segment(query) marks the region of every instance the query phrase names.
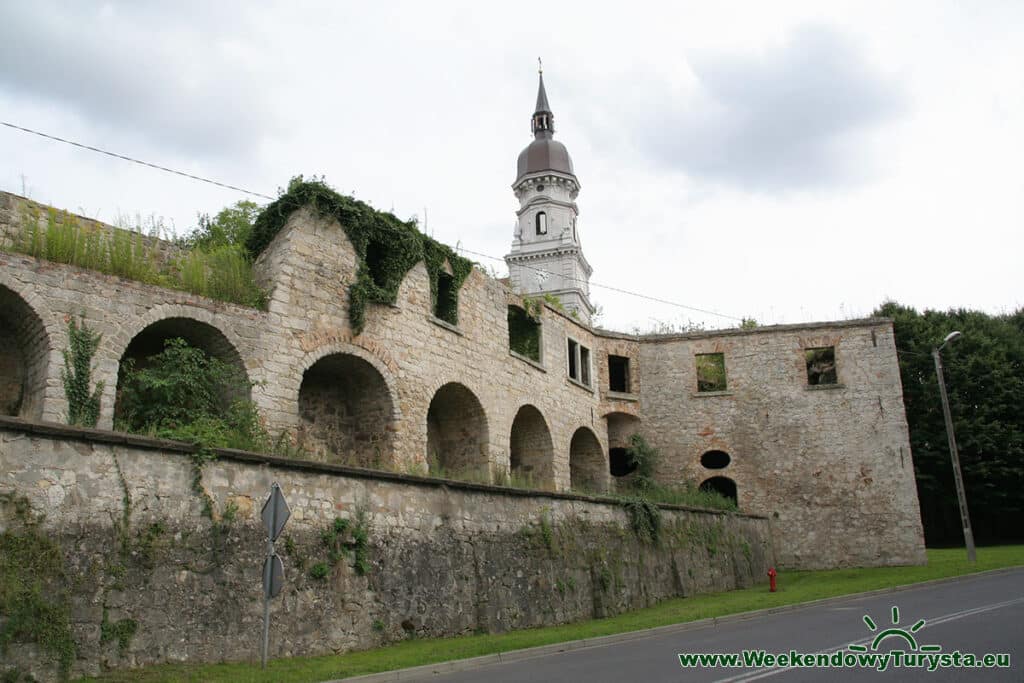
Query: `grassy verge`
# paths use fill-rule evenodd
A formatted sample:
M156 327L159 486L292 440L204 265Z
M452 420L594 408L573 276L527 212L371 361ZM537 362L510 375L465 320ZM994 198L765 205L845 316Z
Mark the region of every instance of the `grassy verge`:
M142 681L149 683L168 681L280 682L285 683L321 681L592 637L643 629L901 585L1004 567L1024 564L1024 545L980 548L976 565L967 564L964 549L928 550L928 566L782 572L779 577L779 591L773 594L763 585L748 589L669 600L655 606L610 618L502 634L475 635L449 639L411 640L372 650L332 656L292 658L272 661L265 673L256 664L168 665L116 673L92 680L113 682Z

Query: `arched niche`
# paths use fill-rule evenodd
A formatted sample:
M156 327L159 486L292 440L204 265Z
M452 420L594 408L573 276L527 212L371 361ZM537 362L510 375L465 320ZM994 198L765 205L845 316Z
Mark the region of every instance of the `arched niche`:
M510 436L510 472L522 482L537 488L549 489L554 487L553 459L554 452L551 434L547 424L541 412L534 405L524 405L518 411L512 425Z
M305 370L299 392L299 445L319 461L369 468L381 468L393 463L393 435L394 405L388 386L380 372L369 362L353 354L335 353L320 358Z
M487 418L481 402L471 390L456 381L441 386L434 395L429 406L427 418L427 462L430 473L445 476L478 478L488 481L490 476L488 452L489 440Z
M43 409L43 399L46 387L47 364L51 349L51 341L42 319L23 297L10 288L0 285L0 414L40 420Z
M583 492L602 493L607 492L608 474L608 466L600 442L594 432L585 427L581 427L573 434L570 444L570 487L574 490Z

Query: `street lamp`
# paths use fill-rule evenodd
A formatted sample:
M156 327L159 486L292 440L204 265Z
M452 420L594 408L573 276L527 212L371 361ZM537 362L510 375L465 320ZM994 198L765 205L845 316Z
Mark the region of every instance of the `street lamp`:
M961 332L954 331L947 335L941 345L933 349L932 353L935 364L951 458L955 484L968 560L972 563L976 561L976 554L974 540L969 515L952 420L945 383L941 358L941 350L949 343L961 337Z

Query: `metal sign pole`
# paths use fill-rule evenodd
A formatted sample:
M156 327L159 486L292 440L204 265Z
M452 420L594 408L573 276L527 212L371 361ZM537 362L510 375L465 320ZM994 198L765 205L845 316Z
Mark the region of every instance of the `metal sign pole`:
M265 563L263 588L264 600L263 631L261 665L262 669L266 669L268 656L269 642L270 610L270 574L272 573L271 564L271 559L274 553L274 549L273 542L268 534L267 541L267 560Z
M270 601L279 594L283 585L283 564L274 551L274 545L290 516L290 510L278 484L273 482L270 494L261 511L261 515L267 534L267 556L264 563L263 577L264 615L261 657L261 667L266 670L269 648Z

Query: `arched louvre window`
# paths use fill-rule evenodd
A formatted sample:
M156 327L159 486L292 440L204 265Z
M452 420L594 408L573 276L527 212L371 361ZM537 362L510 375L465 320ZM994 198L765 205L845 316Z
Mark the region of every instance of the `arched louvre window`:
M547 234L547 220L545 212L538 212L536 216L536 235L543 235Z

